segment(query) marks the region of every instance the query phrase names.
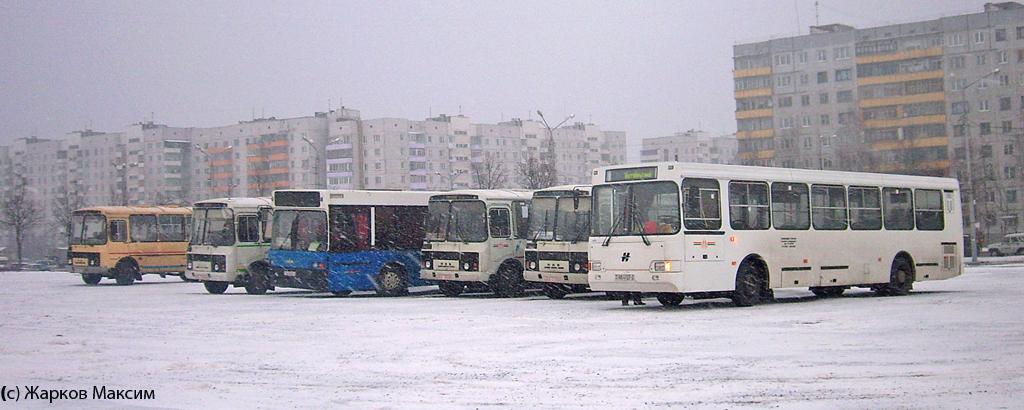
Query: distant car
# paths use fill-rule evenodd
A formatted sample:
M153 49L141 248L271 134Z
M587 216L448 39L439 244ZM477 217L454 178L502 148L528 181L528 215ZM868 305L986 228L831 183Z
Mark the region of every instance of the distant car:
M1024 233L1013 233L1005 236L1001 242L992 243L987 246L987 253L992 256L1015 255L1024 255Z
M37 260L34 265L38 265L38 270L43 271L49 271L53 270L55 267L55 263L49 260Z

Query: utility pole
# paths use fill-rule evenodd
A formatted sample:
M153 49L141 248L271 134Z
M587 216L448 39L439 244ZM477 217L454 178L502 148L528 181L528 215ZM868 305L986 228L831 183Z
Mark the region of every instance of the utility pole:
M575 114L571 114L555 126L551 127L541 111L536 111L547 131L548 135L548 154L544 163L548 173L548 179L552 184L557 184L557 174L555 164L556 159L555 154L555 144L553 136L553 129L557 129L571 119L575 118Z
M968 223L970 234L971 258L972 264L977 262L979 248L977 239L978 231L978 226L976 210L976 205L975 184L973 176L972 155L970 137L971 133L969 128L967 115L970 110L966 97L966 90L975 84L983 80L992 75L999 73L1001 69L997 68L989 73L975 80L961 88L961 102L963 105L963 110L959 119L959 127L963 133L965 154L966 170L967 175L965 180L968 184L967 194L968 210Z
M313 150L315 155L313 170L314 170L314 189L321 189L322 187L320 183L320 169L319 165L320 163L321 151L317 145L312 141L306 137L302 137L302 140L306 142Z

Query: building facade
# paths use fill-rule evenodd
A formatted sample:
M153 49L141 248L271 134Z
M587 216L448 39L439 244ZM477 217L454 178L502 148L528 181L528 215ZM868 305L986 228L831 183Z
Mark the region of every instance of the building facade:
M685 132L679 132L669 136L649 138L644 138L642 142L641 161L646 162L675 161L720 164L736 164L737 138L733 135L713 137L705 131L689 130Z
M734 46L734 77L739 161L745 164L805 168L855 170L959 177L965 198L976 198L982 241L995 241L1007 233L1020 231L1024 204L1018 197L1024 190L1021 180L1024 107L1024 6L1016 2L988 3L981 12L932 20L862 29L839 24L812 27L810 34Z

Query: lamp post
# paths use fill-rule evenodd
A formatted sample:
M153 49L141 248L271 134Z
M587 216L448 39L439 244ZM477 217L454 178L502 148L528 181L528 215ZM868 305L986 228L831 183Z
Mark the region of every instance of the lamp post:
M312 141L306 137L302 137L302 140L306 142L313 150L315 154L314 165L314 188L318 189L322 188L320 181L320 173L319 168L321 153L319 147Z
M969 105L966 99L966 90L975 84L980 82L992 75L999 73L1001 69L997 68L987 74L969 83L961 88L961 102L963 105L961 114L959 120L959 127L963 134L964 142L966 167L968 188L967 192L968 196L968 224L970 232L971 262L977 262L978 252L978 243L977 236L978 232L976 208L975 186L973 178L972 157L970 138L970 130L967 124L967 115L969 111Z
M548 171L552 175L549 175L551 183L557 184L557 175L554 164L555 160L555 145L553 137L553 129L557 129L571 119L573 119L575 115L571 114L555 126L551 127L541 111L537 109L537 113L541 119L543 124L547 130L548 134L548 155L547 159Z

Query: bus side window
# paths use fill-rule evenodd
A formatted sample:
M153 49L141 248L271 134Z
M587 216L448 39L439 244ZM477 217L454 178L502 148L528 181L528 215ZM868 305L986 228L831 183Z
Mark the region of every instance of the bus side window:
M525 201L514 201L512 207L515 213L514 223L515 238L520 239L526 239L528 235L529 217L529 202Z
M154 215L131 215L129 218L129 227L131 240L134 242L155 242L158 240L157 233L157 217Z
M159 215L158 218L159 223L158 240L162 242L180 242L185 241L186 237L185 221L185 217L181 215Z
M491 238L508 238L511 234L509 210L506 208L491 208L489 212L490 234Z
M271 241L272 235L272 210L269 208L260 208L259 211L261 239L261 242L266 243Z
M768 184L764 182L741 182L733 181L729 183L730 225L733 229L742 230L765 230L770 227L768 193Z
M904 188L883 188L883 217L884 225L886 230L913 230L914 226L913 209L913 202L910 189Z
M365 250L371 249L370 206L331 205L329 211L330 252L343 252Z
M260 229L258 217L253 215L243 215L238 217L237 230L237 237L239 242L243 242L252 243L259 242L260 238Z
M815 230L846 230L848 225L846 194L844 187L835 185L813 185L811 206L812 214L812 224Z
M109 231L110 229L110 240L114 242L127 242L128 234L127 236L126 222L123 220L114 220L110 222Z
M417 250L421 248L424 235L424 226L422 222L425 217L426 207L418 206L374 206L374 227L375 231L374 240L374 249L383 250Z
M944 229L944 216L941 191L937 190L931 190L919 189L914 191L915 201L915 217L918 230L940 231Z
M848 190L850 221L850 227L854 230L880 230L882 226L882 219L879 189L875 187L859 187L851 186Z
M684 178L682 183L683 197L683 216L685 229L700 230L716 230L721 228L720 199L719 181L713 179L693 178Z

